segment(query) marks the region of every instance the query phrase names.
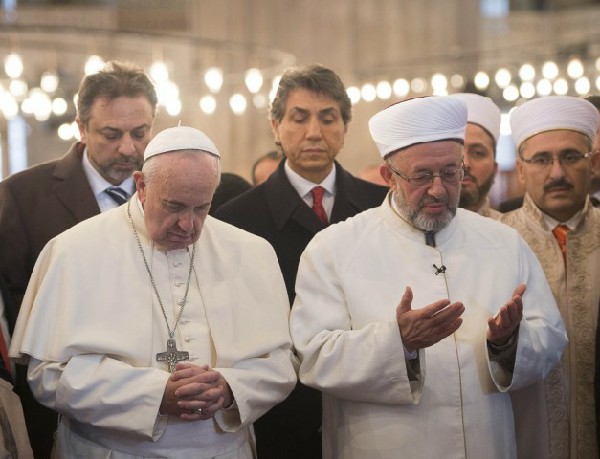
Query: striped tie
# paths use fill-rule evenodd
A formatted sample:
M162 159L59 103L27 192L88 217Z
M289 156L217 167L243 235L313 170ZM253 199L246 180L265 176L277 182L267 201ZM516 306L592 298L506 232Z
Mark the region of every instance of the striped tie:
M120 187L116 186L112 186L105 189L104 191L112 198L115 203L120 206L125 203L128 199L128 194Z

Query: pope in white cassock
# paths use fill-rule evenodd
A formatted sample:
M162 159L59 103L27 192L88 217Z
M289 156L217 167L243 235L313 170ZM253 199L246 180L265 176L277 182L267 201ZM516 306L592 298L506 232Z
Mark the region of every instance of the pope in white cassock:
M203 132L189 127L176 127L161 132L146 146L144 169L134 174L137 192L127 204L83 222L50 241L38 259L20 312L10 351L12 358L29 363L28 380L38 401L61 413L54 452L58 458L125 458L150 457L173 458L254 458L252 422L288 395L297 382L288 325L289 303L274 251L266 241L207 216L211 200L220 178L220 152Z
M392 190L383 204L320 232L307 247L300 262L291 317L291 334L301 360L300 381L323 392L323 457L339 459L416 457L423 458L516 458L516 447L511 402L508 392L544 378L559 359L567 342L564 325L538 260L516 231L491 219L457 207L463 172L463 144L468 111L463 101L450 97L427 97L400 102L376 114L369 122L370 131L385 162L380 171Z

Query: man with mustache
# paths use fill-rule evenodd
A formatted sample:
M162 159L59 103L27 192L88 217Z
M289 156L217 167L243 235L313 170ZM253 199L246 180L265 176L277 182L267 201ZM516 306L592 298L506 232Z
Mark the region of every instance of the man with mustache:
M328 459L417 457L516 458L516 449L510 391L542 379L556 363L566 343L566 332L537 258L516 231L489 218L457 207L463 171L463 146L468 110L463 101L448 96L418 98L397 103L374 115L369 122L370 132L385 162L380 169L391 190L383 204L320 232L308 245L301 258L296 285L296 298L291 312L290 331L301 361L299 375L302 382L323 392L323 456Z
M141 168L144 150L150 139L156 111L157 97L153 84L141 68L131 64L112 61L99 73L84 77L79 87L76 119L82 141L74 143L63 157L15 174L0 183L0 275L6 282L16 304L20 305L36 260L41 250L50 239L82 221L121 204L134 192L133 172ZM49 457L57 414L38 404L33 400L25 379L25 367L18 366L17 390L22 398L31 441L36 459ZM11 332L15 322L9 324Z
M517 172L526 190L523 207L502 216L501 220L517 229L539 258L567 328L569 343L562 360L545 381L513 394L520 457L539 458L598 457L593 378L595 337L600 295L600 210L592 207L589 198L590 180L593 167L597 167L600 157L592 145L600 119L598 111L591 103L583 99L565 96L550 96L529 101L516 108L511 115L512 136L518 149Z
M216 217L268 240L276 251L291 305L295 295L294 286L300 255L313 236L330 224L342 221L368 208L380 205L387 193L387 188L358 179L343 169L336 159L344 145L346 131L352 115L350 101L343 83L335 72L320 65L309 65L289 69L283 74L270 111L271 125L276 144L284 156L275 172L263 183L223 205L215 214ZM258 454L261 459L311 459L321 457L321 393L299 384L286 401L272 409L255 424Z
M481 215L497 219L501 216L500 212L490 207L488 194L493 184L498 167L495 160L496 146L500 132L501 113L499 108L490 98L470 93L458 93L451 96L463 100L468 107L468 121L465 134L464 155L465 174L461 184L459 207L477 212Z

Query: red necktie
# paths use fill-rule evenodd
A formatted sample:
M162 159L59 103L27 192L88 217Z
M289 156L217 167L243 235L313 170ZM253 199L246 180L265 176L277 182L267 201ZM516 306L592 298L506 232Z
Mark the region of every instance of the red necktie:
M552 232L558 243L560 248L563 255L563 259L566 265L566 255L567 235L569 228L565 225L557 225L552 231Z
M313 210L319 219L324 225L328 225L328 218L322 204L322 200L323 194L325 190L322 186L315 186L311 191L313 198Z

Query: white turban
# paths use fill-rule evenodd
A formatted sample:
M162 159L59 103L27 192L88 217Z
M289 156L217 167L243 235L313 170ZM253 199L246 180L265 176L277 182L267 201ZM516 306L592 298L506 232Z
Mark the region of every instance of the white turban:
M153 138L148 144L144 153L144 161L156 155L168 152L182 150L202 150L214 155L220 157L220 153L215 145L208 136L201 131L192 127L182 126L169 128L162 131Z
M518 149L524 141L537 134L548 131L565 129L580 132L593 141L600 118L598 110L591 103L584 99L567 96L547 96L526 102L516 108L511 112L510 119L513 139Z
M369 129L372 137L382 157L403 148L419 143L447 140L455 140L464 142L465 131L467 120L467 106L463 101L447 96L432 96L406 100L390 106L376 114L369 121Z
M468 110L468 122L476 124L480 126L488 132L497 144L500 132L501 114L499 107L488 97L483 96L471 93L458 93L450 95L466 102Z

